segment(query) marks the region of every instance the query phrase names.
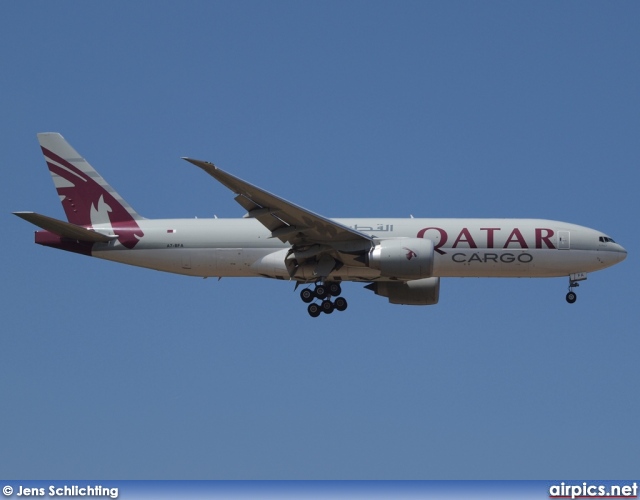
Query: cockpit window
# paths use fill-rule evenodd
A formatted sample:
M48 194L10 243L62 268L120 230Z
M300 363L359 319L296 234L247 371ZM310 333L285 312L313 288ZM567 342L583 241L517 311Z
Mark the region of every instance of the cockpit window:
M609 243L615 243L615 242L612 238L603 236L599 237L599 239L600 242Z

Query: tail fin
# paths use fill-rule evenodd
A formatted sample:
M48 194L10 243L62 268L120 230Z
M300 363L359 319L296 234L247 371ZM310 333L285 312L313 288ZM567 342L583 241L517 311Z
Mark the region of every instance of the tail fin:
M78 154L59 133L39 133L38 138L39 142L67 218L70 223L86 227L100 225L110 225L119 236L120 243L132 249L143 234L136 221L143 219L100 175L87 161Z

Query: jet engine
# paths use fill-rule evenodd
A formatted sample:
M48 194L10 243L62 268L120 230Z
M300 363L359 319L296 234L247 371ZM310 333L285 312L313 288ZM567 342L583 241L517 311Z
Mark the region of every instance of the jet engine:
M389 302L393 304L412 305L433 305L438 303L439 297L440 277L433 277L403 282L388 282L382 281L369 284L365 288L372 290L376 294L381 296L388 297Z
M434 259L434 246L432 240L419 238L384 239L369 252L368 263L371 268L381 271L382 277L413 280L432 276Z

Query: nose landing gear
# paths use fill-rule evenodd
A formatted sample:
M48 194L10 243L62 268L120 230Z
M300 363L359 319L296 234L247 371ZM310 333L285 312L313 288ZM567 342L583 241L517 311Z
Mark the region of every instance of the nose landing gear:
M587 273L577 273L569 275L569 291L566 296L566 301L570 304L576 303L577 298L577 294L573 291L573 287L574 288L580 287L578 281L582 281L587 279Z
M316 284L315 289L307 288L303 289L300 293L302 301L309 304L307 309L310 317L318 317L321 313L330 314L335 310L342 311L346 310L348 305L346 299L338 296L342 293L340 284L335 282ZM315 303L313 299L319 299L321 303ZM331 297L337 297L335 301L331 301Z

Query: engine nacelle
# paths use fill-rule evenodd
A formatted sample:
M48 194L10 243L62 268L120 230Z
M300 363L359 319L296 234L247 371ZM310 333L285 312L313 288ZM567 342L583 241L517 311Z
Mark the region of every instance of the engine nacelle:
M384 281L372 283L364 287L373 291L378 295L388 297L389 302L393 304L412 305L433 305L438 303L439 297L440 277L432 277L404 282L386 282Z
M414 238L396 239L383 240L370 251L368 261L371 268L379 270L383 277L413 280L430 277L433 273L434 253L433 241L429 239Z

